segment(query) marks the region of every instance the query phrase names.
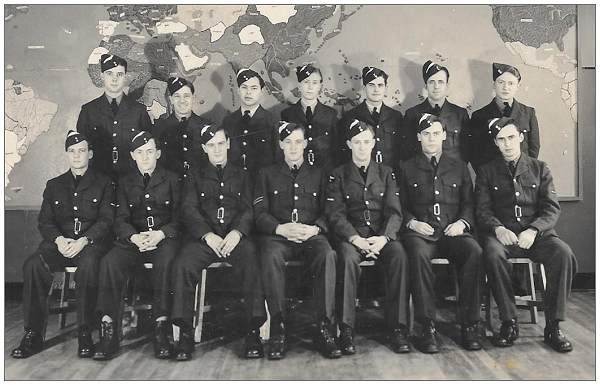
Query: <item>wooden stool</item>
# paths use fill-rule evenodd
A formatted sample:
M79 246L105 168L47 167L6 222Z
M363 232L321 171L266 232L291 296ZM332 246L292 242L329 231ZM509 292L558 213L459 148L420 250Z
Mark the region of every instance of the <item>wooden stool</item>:
M138 320L139 316L138 311L143 310L152 310L152 303L138 303L139 296L136 292L135 277L129 280L128 285L132 285L132 293L131 304L124 304L124 313L129 311L130 315L130 322L129 327L133 329L137 329ZM151 270L153 267L153 263L144 263L143 267L145 271Z
M55 272L52 284L50 290L49 297L54 289L60 289L60 297L58 305L59 306L49 307L49 314L59 314L58 321L59 330L65 328L66 324L66 318L68 312L74 311L74 308L66 297L66 290L75 288L74 274L77 270L77 266L66 266L63 272Z
M523 264L527 265L529 282L529 294L526 296L515 296L515 302L517 306L524 306L529 308L531 323L536 324L538 323L537 306L543 306L543 298L546 287L546 280L545 269L542 264L534 262L528 258L509 258L508 261L514 265ZM534 265L540 268L539 269L543 287L541 293L541 298L537 299L534 277ZM488 283L487 288L488 295L486 307L486 320L490 328L492 328L491 319L491 313L492 295L490 287Z

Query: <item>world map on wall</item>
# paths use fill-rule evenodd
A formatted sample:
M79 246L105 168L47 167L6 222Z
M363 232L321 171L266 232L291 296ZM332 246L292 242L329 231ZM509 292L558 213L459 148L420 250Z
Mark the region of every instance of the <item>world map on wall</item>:
M152 118L156 119L170 109L166 96L166 79L171 76L182 76L193 82L196 90L194 111L213 121L220 121L226 113L238 107L235 74L241 68L251 68L259 72L267 83L263 105L276 114L299 96L294 70L297 65L313 63L321 67L324 79L321 101L342 112L359 103L363 96L360 72L364 65L378 66L390 74L386 103L402 112L427 98L421 75L422 62L432 59L448 67L451 73L449 99L473 112L492 99L491 62L511 63L519 68L523 77L517 100L536 108L541 134L541 158L549 162L560 196L577 195L577 118L576 5L411 6L405 5L114 5L5 5L5 203L7 207L39 207L45 181L67 170L63 144L66 131L74 128L81 105L101 94L99 57L108 52L124 57L128 61L127 92L146 105Z

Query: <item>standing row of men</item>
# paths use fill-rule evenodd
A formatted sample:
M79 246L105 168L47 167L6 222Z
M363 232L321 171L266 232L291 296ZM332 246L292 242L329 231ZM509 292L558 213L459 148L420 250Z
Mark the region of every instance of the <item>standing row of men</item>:
M122 93L127 63L114 55L102 55L101 68L106 94L82 107L77 133L70 133L65 144L72 170L48 182L40 215L40 229L45 241L25 264L25 337L12 356L25 357L41 350L46 316L43 309L53 269L77 262L79 356L107 360L117 352L121 294L129 272L144 259L153 261L155 355L161 359L173 355L166 336L169 318L183 330L174 356L180 360L190 359L193 348L192 318L194 286L202 269L217 258L229 258L241 272L248 321L244 355L249 358L264 356L257 328L265 321L264 296L272 316L269 359L285 357L284 262L292 258L305 258L315 286L317 331L315 340L323 355L332 358L354 353L354 309L361 259L375 259L386 272L386 319L394 352L409 352L407 320L409 291L415 296L416 319L424 325L420 346L425 353L438 351L431 260L440 249L456 262L460 272L462 341L466 349L481 349L477 329L481 273L484 264L504 323L494 341L499 346L509 346L519 335L507 256L520 252L541 260L548 269L545 340L556 350L567 351L572 347L559 329L574 267L574 255L552 230L560 212L548 166L522 152L522 148L537 157L539 139L533 109L520 108L513 95L520 76L514 67L493 64L497 96L491 105L505 117L488 122L478 131L463 127L469 115L445 99L449 70L427 61L422 71L430 97L424 103L408 110L403 123L402 114L382 104L388 74L371 66L362 70L367 100L337 121L335 111L317 101L322 79L319 69L309 65L297 68L302 99L281 114L289 121L276 128L273 117L259 105L264 80L251 69L237 73L242 107L227 117L221 125L210 125L191 112L194 85L181 78L169 78L168 87L174 112L152 126L144 109ZM476 216L473 212L472 185L462 154L472 154L464 144L465 131L474 139L493 143L493 152L480 155L493 160L478 169ZM102 258L102 237L110 243L112 188L109 178L94 176L94 169L104 171L118 184L114 247ZM98 314L102 317L101 342L94 351L90 331ZM483 251L472 235L477 226L481 231ZM335 310L336 283L342 295ZM169 289L173 289L173 304L169 310ZM499 106L504 97L508 100L502 112ZM335 339L336 321L342 333ZM83 182L94 181L93 190ZM397 181L392 166L400 173Z

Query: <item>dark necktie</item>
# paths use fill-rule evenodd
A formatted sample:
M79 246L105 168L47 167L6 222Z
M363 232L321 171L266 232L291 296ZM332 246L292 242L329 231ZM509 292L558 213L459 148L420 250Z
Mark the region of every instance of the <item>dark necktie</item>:
M77 188L78 185L81 180L82 176L80 175L76 175L75 174L74 179L75 188Z
M222 181L223 177L223 168L221 164L220 164L216 166L217 168L217 174L219 181Z
M366 182L367 172L367 167L365 166L361 166L360 168L360 172L362 177L365 182Z
M187 123L187 119L186 117L182 117L180 120L180 124L179 122L180 127L186 127Z
M291 169L292 176L295 178L297 177L299 170L298 166L297 165L293 165L293 167Z
M111 108L113 115L116 115L117 114L119 109L119 105L117 103L116 99L113 98L111 102Z
M512 176L514 177L516 170L516 162L514 161L510 161L508 165Z
M249 110L245 110L243 114L242 121L243 119L244 124L248 124L251 118Z
M441 109L438 104L435 104L435 105L432 110L432 114L439 117L441 110Z
M435 156L432 156L430 160L431 165L435 171L436 169L437 171L438 162Z
M374 107L372 113L372 117L376 125L377 123L378 125L380 117L380 113L377 111L377 107Z
M144 188L148 187L148 186L150 179L150 175L149 173L145 173L144 172L143 177Z
M510 117L512 111L511 107L508 102L504 102L503 116L506 117Z
M310 106L309 105L306 109L306 119L308 123L311 123L313 118L313 115L312 110Z

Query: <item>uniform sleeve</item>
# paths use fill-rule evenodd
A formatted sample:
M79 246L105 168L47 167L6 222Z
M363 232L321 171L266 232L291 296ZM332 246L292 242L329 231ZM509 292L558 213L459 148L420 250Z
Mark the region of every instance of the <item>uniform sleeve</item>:
M382 228L382 234L393 240L396 240L403 220L402 209L398 189L393 171L389 171L386 176L386 186L385 199L383 208L384 220Z
M54 215L52 209L52 197L50 191L52 190L49 186L51 182L47 182L43 195L43 200L40 212L38 218L38 228L41 234L44 239L53 243L57 237L61 236L62 233L57 225L56 226Z
M468 162L470 162L473 168L476 169L480 166L481 155L480 152L483 144L481 136L483 135L483 131L481 127L479 127L481 124L481 120L476 112L472 116L472 117L469 123L469 130L470 138L467 142L467 150Z
M459 138L460 148L460 154L461 158L464 162L468 162L469 159L470 141L471 136L470 129L471 131L469 115L465 109L461 109L460 124L461 129Z
M327 219L325 214L326 194L326 183L325 173L323 173L321 178L319 192L320 190L320 206L322 215L315 221L315 225L319 227L322 233L328 232Z
M115 222L115 233L117 238L129 242L132 235L139 233L131 223L132 217L131 210L127 199L126 188L122 178L119 182L117 190L117 200L118 204Z
M177 238L179 234L180 230L181 197L181 190L179 182L177 177L173 176L169 177L169 181L171 194L171 199L173 203L171 207L171 221L160 228L163 232L167 238Z
M76 125L76 128L77 132L81 133L87 138L89 138L89 119L88 115L87 110L83 105L80 111Z
M142 104L142 106L140 114L139 126L140 130L147 131L151 133L153 132L153 125L149 115L149 113L145 107L146 106Z
M332 113L329 124L329 131L331 136L332 136L331 140L332 148L330 148L331 154L332 163L330 165L330 169L334 168L341 164L342 160L341 149L339 143L341 142L340 135L340 126L339 121L337 118L337 113ZM326 174L324 180L326 185Z
M460 192L460 207L459 218L467 222L470 229L473 229L475 224L474 214L473 191L473 186L472 182L471 177L466 164L463 164L462 180Z
M252 183L248 173L242 173L243 177L242 188L240 192L240 198L237 218L233 221L233 227L244 235L249 236L252 229L253 221L252 196Z
M114 222L114 210L112 203L114 200L114 191L112 183L107 179L104 186L98 212L98 216L95 222L84 235L86 237L93 243L98 240L101 240L109 234Z
M541 166L542 166L540 182L540 188L538 192L538 217L529 225L535 228L540 232L544 232L550 230L555 227L560 214L560 207L553 182L553 178L548 167L544 162Z
M476 206L476 213L477 225L483 230L487 232L493 233L495 227L503 225L499 219L494 215L492 198L490 188L489 176L484 169L480 168L477 173L475 190Z
M535 109L531 107L531 113L529 125L530 125L530 129L528 147L528 155L532 157L537 159L539 154L540 148L540 137L538 123L535 111Z
M194 173L186 178L183 185L183 201L181 205L181 218L186 229L193 238L197 240L201 239L206 234L212 231L212 229L210 225L202 214L199 209L198 195L196 190L195 173Z
M347 209L342 192L342 181L339 175L333 174L329 176L326 192L326 200L325 213L328 219L332 231L344 240L348 240L351 236L358 235L358 232L348 219L347 214Z
M258 230L262 233L269 234L275 234L276 227L280 224L279 220L269 213L269 192L267 186L267 176L265 169L260 169L258 175L258 182L255 184L253 205L256 225Z
M402 228L405 228L406 224L412 220L412 219L416 219L415 215L411 212L410 207L413 206L409 204L409 196L407 188L408 185L406 171L403 162L400 162L398 176L399 193L402 210L403 215L403 219Z

